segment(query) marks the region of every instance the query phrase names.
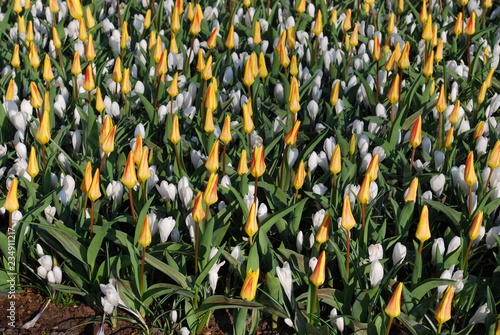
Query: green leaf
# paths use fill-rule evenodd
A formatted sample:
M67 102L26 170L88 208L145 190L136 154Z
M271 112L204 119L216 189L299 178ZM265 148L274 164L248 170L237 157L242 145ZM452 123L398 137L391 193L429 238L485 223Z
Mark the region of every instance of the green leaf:
M439 286L446 285L453 285L456 283L454 280L442 279L431 279L433 278L422 281L417 287L415 287L411 292L411 296L415 298L416 300L420 300L427 294Z

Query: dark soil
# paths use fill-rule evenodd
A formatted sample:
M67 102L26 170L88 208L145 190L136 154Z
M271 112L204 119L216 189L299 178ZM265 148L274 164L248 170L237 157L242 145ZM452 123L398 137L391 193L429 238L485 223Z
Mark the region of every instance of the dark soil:
M80 303L67 306L60 304L51 303L32 329L22 329L23 324L33 319L44 306L46 300L40 293L29 287L24 293L16 294L15 305L15 327L9 326L5 313L12 300L4 295L0 295L0 335L6 335L21 334L25 335L36 334L57 335L61 334L78 335L95 335L99 330L103 316L92 308ZM232 334L233 328L231 310L216 310L213 315L208 325L203 328L202 334L213 335L221 335ZM127 321L119 320L117 327L113 329L106 322L104 331L106 335L123 335L142 334L141 330L137 325ZM265 319L261 321L256 335L289 335L294 334L294 330L282 324L281 328L273 330L269 320ZM164 335L159 331L153 331L152 335ZM121 311L119 315L126 317L132 317Z

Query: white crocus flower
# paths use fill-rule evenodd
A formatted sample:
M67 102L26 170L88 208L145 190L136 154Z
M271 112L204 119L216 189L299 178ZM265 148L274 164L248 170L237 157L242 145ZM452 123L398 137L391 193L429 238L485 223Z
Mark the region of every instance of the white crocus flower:
M292 272L290 266L288 262L284 262L282 268L278 267L276 267L277 274L284 291L290 302L292 302L292 297L291 299L292 293L293 283Z
M160 195L162 200L165 201L173 201L175 198L177 193L177 189L175 185L172 183L168 183L168 182L164 180L159 184L161 185L156 185L156 188Z
M500 236L500 226L494 226L496 227L492 227L486 234L486 244L488 249L490 249L494 246L496 245L497 241L493 235L495 235Z
M469 325L479 323L484 323L487 316L490 312L489 308L487 307L487 303L483 303L485 304L481 305L469 321Z
M432 261L435 265L438 253L443 256L445 255L445 244L443 238L438 238L434 240L432 247Z
M398 242L397 242L394 247L392 257L394 267L395 266L400 265L404 260L406 256L407 252L407 248L402 243Z
M376 260L370 264L370 273L369 275L370 279L370 283L372 287L376 287L376 286L380 285L381 282L384 276L384 271L383 267L379 261L377 260Z
M185 208L187 209L189 208L194 195L193 194L193 190L190 188L189 183L187 177L182 177L179 181L177 189L178 189L178 193L181 200Z
M444 189L446 179L443 173L432 177L430 181L430 185L432 190L438 199L439 199Z
M312 257L309 261L308 265L312 272L313 270L314 272L314 268L315 269L318 262L318 259L316 257Z
M344 318L342 317L336 317L338 316L338 312L336 308L333 308L330 313L330 320L331 318L333 323L334 322L336 326L340 333L341 334L343 334L344 328L345 327L344 322Z
M171 215L170 217L164 218L158 221L157 227L159 231L160 235L160 239L162 243L166 242L171 233L174 228L176 223L174 219L173 219Z
M461 243L461 240L459 236L454 236L450 242L449 242L447 250L446 255L449 255L460 247Z
M303 243L304 239L303 232L301 231L300 230L297 234L296 240L296 244L297 252L300 254L302 251L303 247Z
M117 181L112 180L108 185L106 189L106 193L108 197L109 198L115 201L116 201L118 207L121 204L124 191L124 187L122 183L118 181Z
M368 247L369 259L369 261L372 262L380 260L383 258L383 248L381 244L373 244Z

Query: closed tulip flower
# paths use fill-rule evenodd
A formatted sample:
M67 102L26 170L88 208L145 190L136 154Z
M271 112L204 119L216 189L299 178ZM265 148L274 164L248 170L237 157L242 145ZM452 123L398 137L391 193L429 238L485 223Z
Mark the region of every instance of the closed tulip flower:
M470 186L474 185L477 181L477 177L474 166L474 153L471 151L468 156L467 159L465 167L464 175L464 179L466 183Z
M205 190L203 198L205 203L209 206L217 202L218 198L217 194L218 178L218 174L216 173L211 173L210 177Z
M30 152L28 166L26 170L26 172L30 175L32 179L39 173L39 169L38 162L35 149L32 145L31 147L31 151Z
M100 198L102 194L100 190L100 173L99 169L97 169L94 174L91 185L88 192L88 196L91 201L94 201Z
M431 238L430 228L429 225L429 217L427 205L424 205L422 209L418 226L415 235L418 240L422 243Z
M147 180L151 177L151 173L149 169L148 159L149 157L149 151L147 146L145 146L142 151L142 154L141 161L138 167L137 172L137 179L143 182Z
M137 178L134 159L133 153L131 150L128 155L126 164L124 172L122 176L121 181L124 185L130 189L134 187L138 183Z
M257 288L260 271L259 267L256 271L254 271L250 268L248 272L244 281L240 295L243 300L253 301L255 299Z
M9 212L11 213L19 209L19 205L17 192L18 188L18 179L14 178L12 181L3 207Z
M51 138L50 129L50 116L49 111L45 111L44 113L38 129L35 136L38 142L42 144L45 144L49 142Z
M253 151L252 160L250 168L251 175L257 178L263 175L266 169L265 159L264 158L264 147L262 146L256 146Z
M451 313L452 305L454 294L454 287L453 285L449 285L445 292L441 301L435 311L435 317L439 324L440 324L439 329L440 332L441 324L445 322L446 322L451 319Z
M289 133L285 136L284 140L287 145L291 146L295 144L297 140L298 133L301 123L301 121L297 120L294 124L292 128Z
M143 248L145 248L151 244L152 239L150 225L150 220L149 215L146 215L144 219L138 241L141 246L142 244Z
M386 314L390 317L393 318L400 316L401 312L401 302L403 287L403 283L399 283L394 292L390 300L385 309Z
M203 201L202 203L203 197L203 193L199 192L196 197L194 201L194 204L192 214L193 220L196 222L201 222L205 217L205 212L203 208Z
M317 287L322 286L324 282L326 277L325 271L326 273L326 254L324 250L323 250L319 257L313 272L309 278L310 282L315 286Z

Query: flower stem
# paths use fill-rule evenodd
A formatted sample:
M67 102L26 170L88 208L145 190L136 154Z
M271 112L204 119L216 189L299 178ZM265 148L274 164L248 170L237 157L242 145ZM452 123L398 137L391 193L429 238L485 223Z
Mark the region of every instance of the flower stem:
M132 189L130 187L129 189L129 200L132 216L134 221L137 222L137 219L134 206L132 193Z
M47 167L46 152L45 144L42 144L42 160L44 168L45 171Z
M257 201L258 185L258 177L255 177L254 198L254 202L256 205L257 207Z
M438 327L437 334L440 334L442 329L442 323L439 323Z
M146 181L142 181L141 183L142 195L143 204L147 203L146 202Z
M468 245L467 250L462 261L461 268L464 271L466 271L467 263L468 263L468 259L471 249L473 241L471 240L470 240Z
M442 121L443 117L442 113L439 113L438 130L438 135L437 133L438 139L438 150L441 150L442 144Z
M93 232L94 218L94 201L91 201L90 216L90 227L89 229L91 238L93 236Z
M494 169L490 169L490 171L489 175L487 179L487 181L484 187L483 194L483 196L485 196L487 192L488 187L492 176L493 172Z
M311 310L311 314L309 322L312 323L312 315L316 314L316 312L318 301L318 286L316 286L314 285L313 295L312 299Z
M226 143L224 143L223 147L222 164L222 171L223 175L225 175L226 163Z
M9 211L9 216L8 221L9 219L9 226L8 224L9 230L10 232L12 228L12 212Z
M145 263L146 247L143 247L142 252L141 268L140 277L140 288L141 296L144 292L144 271Z
M389 321L386 329L386 333L384 334L389 335L390 331L394 318L392 316Z
M416 149L417 148L413 148L412 153L412 154L410 162L410 171L412 171L414 160Z
M349 278L350 260L350 241L351 237L350 230L347 230L346 234L346 272L347 282L349 282Z
M473 210L472 205L472 185L470 185L469 188L469 196L468 203L469 207L468 214L469 212L468 216L469 220L471 218Z

